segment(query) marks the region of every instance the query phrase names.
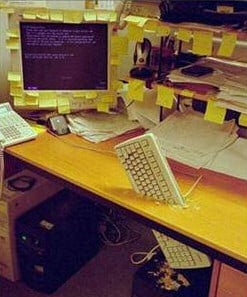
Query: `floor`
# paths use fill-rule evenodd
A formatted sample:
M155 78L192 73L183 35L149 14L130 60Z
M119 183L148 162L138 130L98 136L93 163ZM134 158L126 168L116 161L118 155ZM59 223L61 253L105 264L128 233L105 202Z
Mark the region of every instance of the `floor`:
M43 297L47 296L58 297L130 297L131 293L133 276L134 273L140 266L132 264L130 260L130 255L135 252L140 251L149 251L156 243L154 238L150 229L136 222L126 218L126 223L131 228L129 229L139 233L139 238L132 242L117 246L109 246L104 245L98 254L84 266L54 293L50 295L34 291L26 286L23 282L20 281L15 283L10 282L0 277L0 293L1 297Z

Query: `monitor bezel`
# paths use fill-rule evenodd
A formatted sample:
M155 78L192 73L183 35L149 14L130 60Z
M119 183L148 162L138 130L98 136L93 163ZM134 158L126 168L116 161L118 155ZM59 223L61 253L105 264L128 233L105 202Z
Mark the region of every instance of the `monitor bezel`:
M19 23L20 41L19 58L20 64L19 62L21 76L22 90L27 93L28 92L34 92L43 93L47 92L66 93L71 93L94 92L101 94L108 93L112 91L111 88L111 42L110 40L112 28L111 23L107 22L99 21L83 21L79 23L62 22L58 22L49 20L20 20ZM85 25L96 24L102 24L106 26L107 28L107 88L103 89L63 89L65 90L55 89L48 90L40 89L34 90L28 89L24 89L24 78L23 63L22 56L21 35L21 23L50 24L54 24L77 25L81 25L87 24Z

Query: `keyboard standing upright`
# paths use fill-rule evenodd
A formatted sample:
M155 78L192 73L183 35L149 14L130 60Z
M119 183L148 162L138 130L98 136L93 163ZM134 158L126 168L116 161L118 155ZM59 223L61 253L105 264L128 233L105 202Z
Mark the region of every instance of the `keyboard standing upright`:
M164 201L170 204L184 205L185 203L184 199L179 190L176 180L165 157L162 155L155 136L148 132L147 134L141 135L123 142L115 146L115 150L120 161L125 170L130 181L135 191L159 201Z

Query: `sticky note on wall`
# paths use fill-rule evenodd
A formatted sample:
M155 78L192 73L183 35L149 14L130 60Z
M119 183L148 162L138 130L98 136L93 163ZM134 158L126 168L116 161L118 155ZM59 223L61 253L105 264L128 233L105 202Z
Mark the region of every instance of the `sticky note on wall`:
M132 80L129 82L127 94L127 98L130 100L141 101L143 101L144 94L144 90L145 82L140 80Z
M39 107L46 108L52 108L57 106L57 101L56 96L57 96L55 92L40 92L39 97Z
M107 112L105 113L109 112L109 104L104 102L98 102L97 105L97 111L100 112Z
M83 16L83 15L82 11L72 10L65 10L64 13L63 19L64 17L64 22L71 23L81 23Z
M192 37L192 33L191 30L186 29L182 28L179 28L177 34L177 39L185 42L189 42Z
M37 11L37 18L40 19L45 20L49 20L49 13L48 9L41 9Z
M128 38L123 36L118 36L116 35L111 37L111 53L114 57L114 55L118 55L122 54L124 55L128 53Z
M8 81L21 81L21 74L18 72L10 72L12 71L8 72Z
M25 104L30 106L34 106L38 105L38 97L36 96L32 96L32 94L26 93L24 94Z
M157 21L155 20L147 20L144 25L144 29L145 31L156 32L158 25L158 19Z
M207 106L206 111L204 117L205 121L206 120L220 124L222 124L224 121L226 113L226 109L215 105L216 101L212 99L209 99L207 103Z
M169 26L161 24L162 23L159 23L156 29L156 32L157 36L164 36L164 37L169 35L171 31L171 28Z
M209 56L212 54L213 38L213 32L201 31L194 31L193 36L193 43L192 52L195 54L201 55L205 55Z
M20 48L20 41L18 37L17 38L15 37L10 37L10 38L6 40L6 48L12 50L19 50Z
M225 32L222 37L221 45L220 46L217 55L226 57L230 57L233 53L235 48L237 39L237 33Z
M87 21L96 21L97 17L96 12L95 10L85 10L84 13L84 20Z
M18 38L19 36L19 29L16 27L12 28L11 28L6 31L6 36L11 37L13 37Z
M131 40L138 42L143 42L144 35L144 31L143 28L138 26L134 24L128 24L127 31L128 29L127 35L130 41Z
M194 96L194 92L190 90L186 89L183 89L180 94L181 96L189 98L193 98Z
M238 121L239 123L239 125L246 127L247 127L247 114L241 113Z
M65 95L62 95L58 97L57 101L58 113L62 114L66 114L70 113L70 102L69 97Z
M50 19L53 21L63 21L64 17L63 15L63 11L61 10L50 10Z
M24 20L25 19L30 20L35 20L36 18L36 13L32 11L24 11L22 16Z
M166 86L160 85L158 85L157 88L157 97L156 104L167 108L172 108L173 104L174 96L175 98L174 89Z

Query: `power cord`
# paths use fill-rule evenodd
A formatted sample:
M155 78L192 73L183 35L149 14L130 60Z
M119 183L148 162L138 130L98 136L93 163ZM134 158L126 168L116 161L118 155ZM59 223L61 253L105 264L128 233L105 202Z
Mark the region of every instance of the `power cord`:
M159 248L160 247L159 244L156 244L151 250L147 252L135 252L130 255L130 257L131 263L135 265L139 265L150 260L153 256L157 254L157 251ZM139 259L136 259L137 258Z
M119 246L130 243L140 238L140 236L139 232L133 230L124 222L122 222L126 219L122 217L120 213L110 209L100 206L99 209L99 219L100 223L99 230L101 237L102 242L106 245L109 246Z
M73 147L86 150L92 151L105 154L105 153L116 156L116 153L114 151L108 150L99 149L91 148L81 145L76 144L70 141L68 141L62 138L61 137L50 130L48 128L47 132L54 136L62 142Z
M195 182L187 192L183 195L181 195L185 198L189 196L196 187L201 179L202 179L203 176L201 176L203 175L199 176Z

